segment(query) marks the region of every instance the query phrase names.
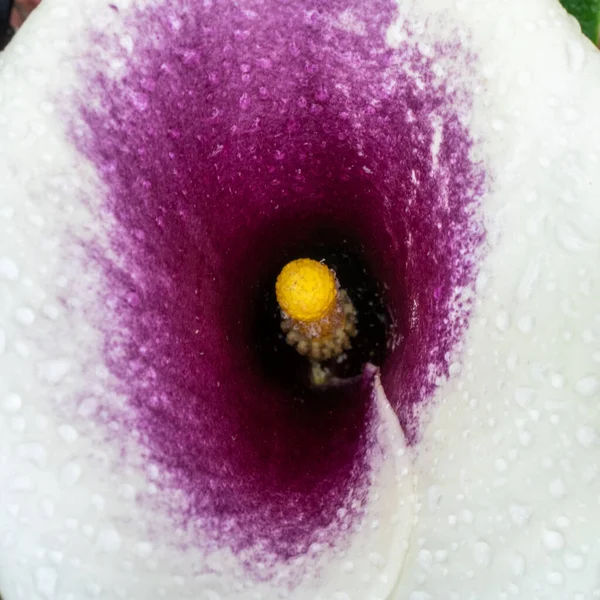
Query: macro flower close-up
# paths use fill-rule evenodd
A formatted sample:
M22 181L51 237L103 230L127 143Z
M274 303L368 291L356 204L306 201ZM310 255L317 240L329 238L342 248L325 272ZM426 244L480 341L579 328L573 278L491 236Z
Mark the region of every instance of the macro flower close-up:
M80 0L43 0L0 55L0 591L3 600L168 599L211 600L410 600L511 598L589 600L600 597L600 135L600 53L556 0L238 0Z

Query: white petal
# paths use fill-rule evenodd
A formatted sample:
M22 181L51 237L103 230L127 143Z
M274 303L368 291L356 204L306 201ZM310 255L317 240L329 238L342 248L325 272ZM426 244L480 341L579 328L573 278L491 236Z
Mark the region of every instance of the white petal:
M587 598L598 592L597 566L600 561L598 503L600 497L599 448L595 441L600 430L599 374L600 370L600 136L600 53L581 36L575 23L555 2L477 1L456 2L456 24L470 40L476 63L486 76L475 102L472 128L481 141L481 155L492 170L493 184L484 206L490 239L496 240L483 266L488 284L480 294L467 341L460 375L441 388L416 461L421 508L412 539L420 540L408 553L402 579L393 598ZM416 2L415 14L427 14L430 35L442 35L454 27L439 10L452 4L429 0ZM424 567L420 558L424 551L445 558ZM426 502L435 488L436 503Z
M380 463L374 488L389 491L371 499L367 524L378 518L380 525L356 535L345 559L327 562L319 591L308 584L295 592L297 598L352 598L355 588L384 599L399 575L393 598L494 597L519 593L524 597L561 598L594 591L599 560L597 502L600 492L598 461L600 332L599 294L600 184L600 58L555 3L548 0L463 1L419 0L410 12L430 42L458 29L475 53L475 68L486 76L474 106L473 127L482 140L478 150L495 177L484 207L493 245L484 267L489 283L481 293L467 341L460 374L439 390L417 459L420 517L413 530L412 470L397 423L382 395L378 395ZM157 596L200 598L251 597L259 588L223 591L224 580L217 575L194 576L195 556L185 556L143 538L141 523L161 519L153 514L135 514L135 491L148 488L148 481L134 470L110 471L120 458L90 430L67 435L55 407L74 394L82 380L101 381L103 372L85 373L89 365L100 364L97 335L77 309L66 313L57 301L70 276L60 259L59 227L65 224L95 226L83 206L71 200L61 176L70 172L70 180L89 192L93 180L61 137L42 90L50 77L59 75L60 33L94 17L96 2L75 5L47 0L2 57L0 108L4 118L0 149L2 256L9 293L1 294L0 479L6 492L0 495L0 560L5 599L103 593L142 599ZM228 581L246 582L230 556L211 556L209 567L232 566ZM33 204L27 193L41 182L49 204ZM54 336L67 322L70 335ZM89 408L92 388L81 403Z

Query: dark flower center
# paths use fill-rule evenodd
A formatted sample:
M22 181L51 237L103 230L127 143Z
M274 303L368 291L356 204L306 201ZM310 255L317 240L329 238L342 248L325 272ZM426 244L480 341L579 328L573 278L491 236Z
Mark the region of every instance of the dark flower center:
M360 316L359 334L352 340L352 348L341 356L325 362L325 366L339 384L348 383L361 376L366 362L382 366L386 353L387 332L390 321L383 294L383 287L373 276L364 252L354 238L335 231L335 221L329 229L320 222L320 227L310 235L305 229L296 241L292 235L284 241L286 246L271 254L276 265L265 283L257 286L260 291L256 304L256 327L255 331L257 355L266 376L274 379L289 392L288 396L297 400L306 400L315 395L318 402L331 388L316 389L310 380L310 363L285 341L285 335L281 330L281 316L274 289L274 282L281 265L298 255L324 262L335 272L341 287L347 292ZM402 315L402 307L394 307L396 314Z

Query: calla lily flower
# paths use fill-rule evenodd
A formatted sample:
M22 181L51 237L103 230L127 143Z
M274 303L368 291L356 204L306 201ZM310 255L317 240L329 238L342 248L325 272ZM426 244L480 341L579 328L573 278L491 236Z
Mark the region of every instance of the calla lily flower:
M599 596L600 277L600 55L555 0L300 1L116 2L45 0L0 57L0 219L0 592L5 600L107 598L362 600L505 598L591 599ZM310 386L306 360L285 344L274 294L276 276L287 262L304 256L327 262L356 306L359 332L326 386Z

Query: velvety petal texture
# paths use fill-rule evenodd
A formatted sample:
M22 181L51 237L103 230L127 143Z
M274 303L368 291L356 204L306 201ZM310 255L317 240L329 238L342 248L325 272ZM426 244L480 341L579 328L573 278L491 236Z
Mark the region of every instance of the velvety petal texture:
M389 314L387 353L381 354L384 388L413 443L419 431L413 408L429 398L438 379L447 375L450 353L467 318L474 287L474 266L483 234L475 203L483 188L483 169L469 158L471 141L461 120L468 115L469 95L460 86L459 67L451 86L448 73L435 75L434 62L410 43L395 51L387 48L385 37L396 7L388 1L372 6L345 4L214 3L200 9L195 3L147 8L125 15L128 51L119 35L92 30L79 75L87 88L77 88L66 103L65 119L75 146L90 159L107 188L97 210L115 220L107 232L109 249L92 247L87 267L102 271L105 310L102 321L105 363L125 401L124 411L110 411L110 418L138 432L150 458L161 471L161 484L182 493L185 501L170 508L175 523L197 527L217 546L229 546L254 571L258 562L267 578L269 565L302 557L312 548L336 545L364 519L365 494L370 486L370 395L355 384L313 394L297 388L286 364L300 361L281 343L282 360L265 347L269 332L260 306L285 262L326 245L355 248L375 278ZM367 308L357 299L361 331L368 334ZM461 60L461 48L449 44L438 51ZM106 59L127 61L116 72L105 68Z
M587 598L597 592L597 529L600 330L598 303L600 209L597 200L600 148L588 131L600 128L600 60L557 3L549 0L493 2L292 2L65 2L45 0L1 57L0 144L2 238L0 242L0 590L5 600L22 598L365 599L504 597ZM305 383L306 365L281 340L271 287L285 261L305 255L329 260L359 309L359 336L335 386L315 391Z

